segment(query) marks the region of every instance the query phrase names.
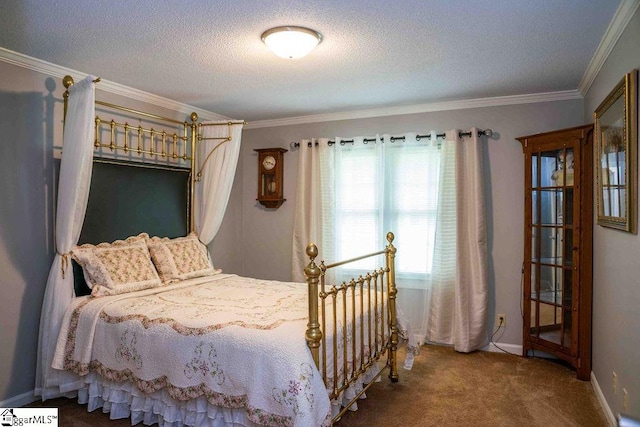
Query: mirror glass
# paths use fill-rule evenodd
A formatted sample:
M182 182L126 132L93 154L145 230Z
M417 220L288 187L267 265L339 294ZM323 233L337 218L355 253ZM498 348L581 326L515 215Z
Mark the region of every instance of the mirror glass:
M597 198L597 221L599 225L635 233L635 186L636 174L634 157L637 143L636 103L637 91L637 69L625 76L595 111L594 115L595 123L595 154Z

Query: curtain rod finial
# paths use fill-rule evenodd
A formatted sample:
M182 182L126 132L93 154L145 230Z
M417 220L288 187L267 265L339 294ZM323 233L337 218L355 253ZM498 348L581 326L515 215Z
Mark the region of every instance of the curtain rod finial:
M74 84L74 80L72 76L68 75L65 75L62 81L64 87L68 89L68 88Z

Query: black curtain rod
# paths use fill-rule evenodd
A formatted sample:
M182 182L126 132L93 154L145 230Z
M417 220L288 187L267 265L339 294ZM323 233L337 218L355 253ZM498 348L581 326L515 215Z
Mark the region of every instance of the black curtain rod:
M478 135L479 137L484 135L491 138L492 133L491 129L478 130ZM391 143L398 141L405 141L405 136L396 137L392 135L389 139ZM419 141L424 138L431 140L431 134L427 134L425 135L416 135L416 140ZM472 135L471 131L467 132L458 132L459 138L468 137ZM341 140L339 144L343 146L343 145L348 144L353 144L355 140L352 139L348 140ZM376 138L364 138L362 143L366 144L370 142L376 142ZM290 148L298 148L301 144L298 142L290 142ZM437 138L445 138L445 132L440 134L436 134ZM332 140L328 140L328 145L331 146L335 144L336 142ZM311 147L312 142L308 142L308 147ZM318 142L314 143L317 147ZM382 142L384 143L384 139Z

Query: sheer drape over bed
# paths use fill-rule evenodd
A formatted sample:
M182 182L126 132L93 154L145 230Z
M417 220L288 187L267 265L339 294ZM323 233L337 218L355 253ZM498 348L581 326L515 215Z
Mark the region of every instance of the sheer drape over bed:
M212 241L219 229L225 213L233 183L239 155L241 143L242 124L232 124L228 126L220 126L229 122L210 122L203 124L202 140L198 144L197 150L199 162L202 166L202 178L196 185L195 204L195 228L201 242L208 244ZM207 126L214 123L218 125Z
M95 115L95 91L94 76L89 76L69 89L69 100L63 140L63 154L61 162L56 213L56 254L48 277L41 314L36 374L35 395L41 395L43 400L61 395L58 386L66 382L77 380L77 376L52 369L51 364L60 327L65 311L74 297L73 276L69 251L78 242L86 210L92 173L94 121Z

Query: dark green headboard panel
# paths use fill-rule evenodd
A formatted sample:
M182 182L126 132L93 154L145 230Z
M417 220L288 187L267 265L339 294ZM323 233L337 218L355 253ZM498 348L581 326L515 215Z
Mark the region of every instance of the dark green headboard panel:
M122 239L145 232L151 236L172 237L185 236L189 231L189 170L176 168L142 166L130 163L94 160L91 184L86 215L78 244L88 243L95 244ZM82 276L82 269L74 262L74 284L76 296L88 294L89 290Z

